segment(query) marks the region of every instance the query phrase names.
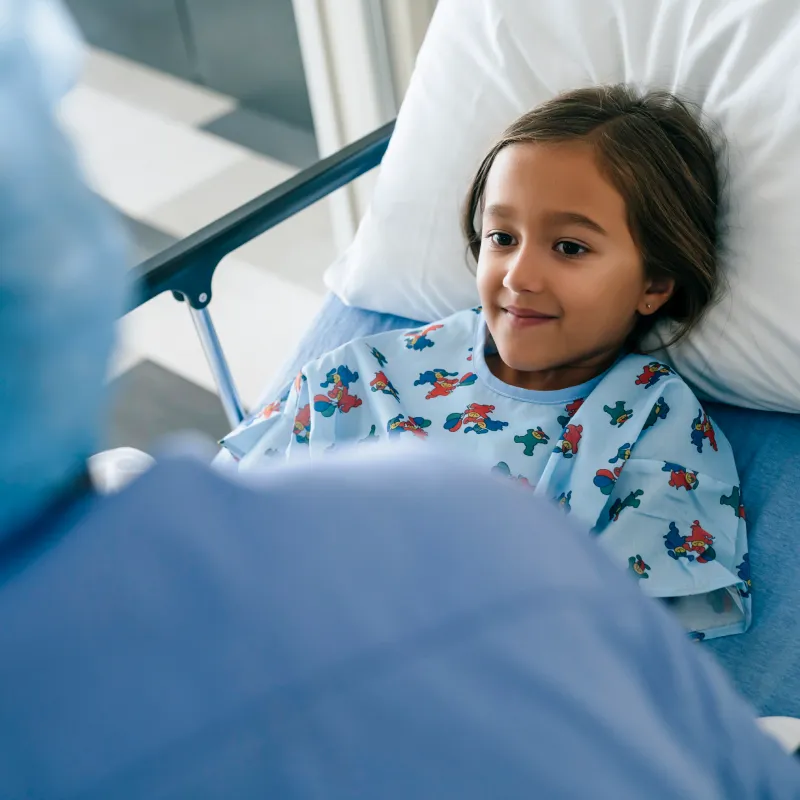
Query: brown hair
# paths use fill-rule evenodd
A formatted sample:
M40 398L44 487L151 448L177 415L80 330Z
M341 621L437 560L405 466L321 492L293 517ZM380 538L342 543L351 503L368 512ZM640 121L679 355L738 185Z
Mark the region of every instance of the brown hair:
M702 126L688 104L668 92L654 91L643 93L625 85L586 88L562 94L520 117L508 128L481 163L469 191L462 222L470 250L477 261L481 244L481 232L474 224L481 209L487 177L497 154L506 146L522 143L551 143L582 139L590 141L596 148L600 167L623 197L627 209L629 229L640 252L646 276L652 279L673 278L676 290L666 304L651 316L640 316L630 341L636 347L659 319L668 318L679 324L670 344L682 339L697 323L708 306L716 297L720 281L718 262L722 188L718 162L724 152L724 142L718 134L714 137Z

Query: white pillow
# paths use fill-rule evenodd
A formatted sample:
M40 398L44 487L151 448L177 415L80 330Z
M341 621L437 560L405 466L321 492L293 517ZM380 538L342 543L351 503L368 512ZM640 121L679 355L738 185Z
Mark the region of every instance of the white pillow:
M562 91L592 84L624 82L674 91L700 104L708 116L720 123L730 142L730 232L725 263L731 294L710 311L702 327L668 356L702 395L734 404L800 413L800 72L800 2L790 0L439 0L367 213L351 247L327 272L327 285L349 304L424 320L436 319L477 302L477 294L459 225L461 206L476 166L497 136L520 114Z

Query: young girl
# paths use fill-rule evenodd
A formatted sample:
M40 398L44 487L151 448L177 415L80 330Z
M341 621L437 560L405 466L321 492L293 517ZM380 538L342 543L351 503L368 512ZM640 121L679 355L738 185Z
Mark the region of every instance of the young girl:
M319 457L342 445L363 445L383 440L414 440L458 451L478 466L533 488L599 535L612 557L631 572L648 594L669 600L691 634L702 639L744 631L750 623L750 586L744 513L732 450L682 379L668 366L641 352L643 338L657 320L672 320L675 342L694 326L714 296L718 284L717 223L720 187L712 141L682 102L667 93L638 94L627 86L582 89L556 98L517 120L483 160L470 190L463 221L468 243L478 262L477 279L482 305L416 330L386 333L348 344L306 366L289 391L222 441L244 470L277 456Z

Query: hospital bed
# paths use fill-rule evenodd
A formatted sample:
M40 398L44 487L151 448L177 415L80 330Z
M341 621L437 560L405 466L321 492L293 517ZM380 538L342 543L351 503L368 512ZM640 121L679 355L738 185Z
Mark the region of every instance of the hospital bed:
M747 503L752 571L756 577L753 627L747 634L719 639L700 645L713 651L742 693L752 701L761 715L800 716L800 502L797 492L800 473L800 416L763 412L708 403L710 413L729 438L734 449ZM164 292L171 292L190 312L217 384L220 398L232 428L246 416L211 319L212 279L223 256L380 164L394 127L390 123L225 216L135 268L138 290L134 307ZM330 294L312 327L287 362L280 378L264 393L264 400L276 396L304 363L350 339L383 331L412 327L422 322L347 306Z
M532 6L507 0L466 3L441 1L416 67L425 75L407 94L393 143L406 139L385 161L380 178L397 190L398 184L385 181L393 155L401 151L411 163L391 164L402 179L413 169L423 176L439 170L461 144L441 134L448 126L434 118L456 119L464 132L480 127L472 104L479 100L495 114L530 107L535 85L544 93L552 90L547 66L559 60L574 76L559 75L559 80L582 80L581 75L629 75L631 70L662 77L682 65L704 86L710 86L728 121L745 127L748 144L754 144L754 130L770 146L782 146L778 157L763 157L765 150L751 152L747 167L756 166L762 172L741 168L745 197L796 195L796 182L783 183L784 166L797 139L788 112L781 115L763 107L768 129L754 128L752 109L769 100L778 109L786 90L775 92L766 76L783 74L784 64L793 63L800 34L800 15L795 4L777 0L708 5L659 0L656 15L637 2L562 0ZM760 714L800 717L800 515L797 489L800 479L800 415L758 411L709 402L705 406L731 442L742 481L748 524L752 573L754 621L750 632L699 644L713 653ZM163 292L172 292L191 314L215 379L231 428L246 417L211 319L213 275L225 255L380 164L395 130L392 122L288 180L135 268L138 305ZM347 305L332 294L296 351L288 358L282 375L264 392L263 402L276 398L304 363L355 337L432 321L403 318ZM793 374L786 360L797 365L794 340L782 334L752 361L752 382L772 393ZM756 269L737 274L741 294L752 291L751 277L769 289ZM779 287L760 308L787 310ZM790 236L781 263L795 264L797 251ZM515 38L524 26L538 46ZM440 149L427 160L420 140ZM752 176L765 178L767 188L746 183ZM791 205L769 206L772 218ZM764 239L755 242L755 259L761 256ZM787 286L792 274L787 270L785 282L773 281L773 287ZM752 206L751 216L757 217L766 207ZM366 271L382 268L367 258ZM422 237L423 250L438 243ZM402 225L395 225L398 237L406 235ZM645 35L658 29L658 41ZM732 338L740 347L745 337Z

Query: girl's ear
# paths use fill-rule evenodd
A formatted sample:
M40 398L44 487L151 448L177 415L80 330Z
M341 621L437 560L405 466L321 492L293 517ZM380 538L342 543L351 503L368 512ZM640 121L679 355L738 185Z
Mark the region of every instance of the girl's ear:
M651 279L647 284L637 309L640 314L645 316L654 314L657 311L668 301L674 292L675 288L675 280L670 277Z

